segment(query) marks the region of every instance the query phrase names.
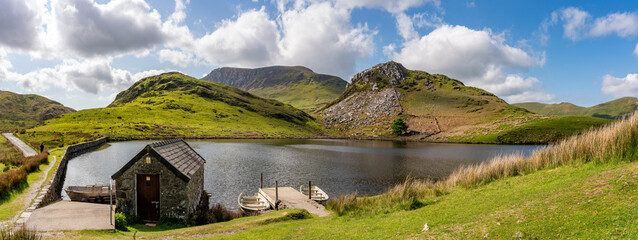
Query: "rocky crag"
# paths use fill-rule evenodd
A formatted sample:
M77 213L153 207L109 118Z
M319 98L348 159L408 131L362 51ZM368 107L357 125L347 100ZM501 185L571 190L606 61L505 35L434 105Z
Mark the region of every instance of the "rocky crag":
M404 118L409 126L409 133L416 138L423 139L428 138L434 141L450 141L450 137L471 135L479 129L494 126L481 126L482 123L490 123L500 119L499 125L511 124L515 122L525 122L514 118L521 117L525 118L533 114L522 109L511 106L501 99L490 93L481 89L466 86L461 82L439 74L431 74L421 71L408 70L399 63L391 61L386 63L379 64L353 76L344 93L338 98L319 110L320 118L326 127L340 132L345 136L359 136L364 137L391 136L391 123L398 118Z

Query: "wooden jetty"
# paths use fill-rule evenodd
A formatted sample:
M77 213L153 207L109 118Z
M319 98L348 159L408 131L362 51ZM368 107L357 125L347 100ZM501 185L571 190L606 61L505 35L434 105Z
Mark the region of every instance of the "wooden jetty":
M331 213L326 210L324 206L312 200L307 196L298 191L291 187L277 187L275 188L260 188L259 191L267 200L271 206L275 209L275 203L278 199L280 201L278 209L282 209L286 208L291 209L297 208L300 209L304 209L313 214L315 214L321 217L327 216Z

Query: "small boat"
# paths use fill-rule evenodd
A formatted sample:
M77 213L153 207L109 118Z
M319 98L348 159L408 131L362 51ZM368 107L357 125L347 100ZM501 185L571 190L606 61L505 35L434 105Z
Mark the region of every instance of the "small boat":
M311 189L311 199L319 203L325 203L329 198L328 194L326 194L323 190L316 186L312 186ZM308 196L308 186L301 185L299 191L303 194L307 196Z
M104 202L108 203L110 199L110 193L108 185L92 185L88 186L69 186L64 190L72 201L89 201L100 202L104 203Z
M270 208L270 205L266 199L261 193L257 193L251 196L246 195L242 192L239 196L238 199L238 203L240 207L240 210L245 213L252 213L256 212Z

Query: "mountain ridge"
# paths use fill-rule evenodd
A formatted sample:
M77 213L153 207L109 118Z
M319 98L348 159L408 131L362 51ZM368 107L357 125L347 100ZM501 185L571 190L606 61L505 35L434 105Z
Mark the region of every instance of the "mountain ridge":
M556 104L547 104L535 102L514 103L514 105L545 116L587 116L610 119L616 119L625 117L632 114L637 108L636 106L638 98L634 97L624 97L622 98L616 99L589 107L578 106L571 103L563 102Z
M0 90L0 130L8 130L16 128L28 128L36 125L42 122L66 113L76 112L71 107L67 107L56 101L34 94L21 94Z
M271 66L259 68L240 68L224 67L213 70L201 79L216 82L235 87L262 97L275 99L311 113L321 107L341 94L345 89L347 82L338 77L324 74L319 74L304 66Z

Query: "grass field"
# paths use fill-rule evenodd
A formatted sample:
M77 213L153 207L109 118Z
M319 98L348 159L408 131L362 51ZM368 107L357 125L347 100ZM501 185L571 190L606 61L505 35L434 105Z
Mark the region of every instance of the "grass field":
M522 103L517 103L513 105L523 108L533 112L548 116L588 116L612 119L623 117L632 114L636 109L636 97L624 97L590 107L582 107L569 103L547 104L534 102Z

